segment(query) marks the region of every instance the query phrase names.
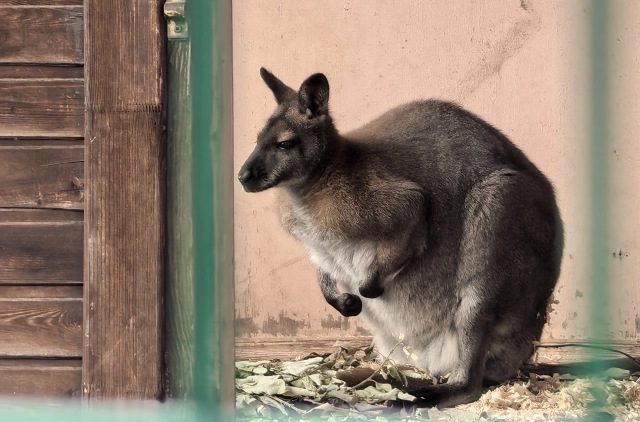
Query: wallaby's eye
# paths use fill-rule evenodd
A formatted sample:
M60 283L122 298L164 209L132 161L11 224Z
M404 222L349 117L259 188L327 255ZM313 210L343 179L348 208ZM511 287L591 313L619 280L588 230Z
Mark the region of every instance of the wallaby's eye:
M296 143L295 141L284 141L277 143L276 147L281 150L288 150L292 148Z

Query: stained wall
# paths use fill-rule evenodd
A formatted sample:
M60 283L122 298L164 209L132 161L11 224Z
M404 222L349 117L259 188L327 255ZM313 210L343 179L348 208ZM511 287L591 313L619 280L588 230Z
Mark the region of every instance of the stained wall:
M408 1L390 2L381 0L308 2L259 0L233 3L235 164L237 171L253 148L256 135L275 106L271 93L259 77L259 67L264 66L295 88L311 73L325 72L331 84L330 105L339 130L346 131L360 126L393 106L415 99L432 97L456 101L501 129L549 176L556 188L566 230L566 246L562 271L544 337L557 339L588 338L590 256L586 248L590 230L587 120L589 93L587 57L587 2L579 0ZM369 334L367 327L357 318L344 319L324 301L315 280L315 273L302 247L279 227L272 192L246 194L237 184L235 194L236 336L338 337ZM611 334L620 339L640 338L640 224L639 164L640 160L640 49L640 1L619 0L613 3L611 76L613 132L608 155L611 173L610 210L613 235L604 250L611 268L612 315Z

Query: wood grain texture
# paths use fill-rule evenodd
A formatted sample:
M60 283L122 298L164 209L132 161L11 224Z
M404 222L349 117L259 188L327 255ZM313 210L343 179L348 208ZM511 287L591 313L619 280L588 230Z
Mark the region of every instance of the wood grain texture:
M189 42L171 41L168 47L168 71L169 93L168 101L167 178L167 229L167 335L167 389L172 398L188 399L193 397L193 375L195 335L193 254L192 189L191 167L192 159L191 136L191 102L189 78L190 46Z
M85 37L86 128L85 173L86 198L85 203L85 259L84 272L85 332L83 354L83 395L93 398L111 398L122 397L139 399L158 398L164 393L163 382L164 367L163 338L165 225L165 153L163 100L164 96L164 19L161 13L163 0L86 0L85 5L86 32Z
M3 24L0 28L0 63L30 63L81 64L83 60L83 8L78 6L68 7L36 7L0 6L0 20Z
M9 65L5 64L0 66L0 79L8 78L15 79L46 79L50 78L57 79L82 79L84 76L84 66L70 66L48 65Z
M0 5L15 5L38 6L47 6L58 5L62 6L69 5L82 5L84 0L0 0Z
M57 213L53 214L43 213L18 213L8 210L0 210L0 284L82 284L83 270L83 221L78 219L78 212L68 211L71 215L67 217ZM56 217L59 221L50 221Z
M78 396L81 385L82 371L80 359L53 360L49 359L0 359L0 394L7 395L36 395L40 397L53 397Z
M41 299L45 298L72 299L82 299L83 295L83 289L81 285L34 285L0 285L0 299Z
M576 340L569 341L563 340L561 341L544 341L540 343L544 346L537 349L531 360L532 363L542 365L564 365L579 362L587 362L593 360L599 360L603 361L625 359L621 354L614 352L576 346L567 346L570 344L582 344L588 346L602 346L617 350L631 355L640 360L640 341L636 340L612 340L606 343L581 340ZM559 347L549 347L557 344Z
M73 79L61 80L34 79L30 80L0 79L0 133L0 137L26 137L30 136L69 137L83 137L84 97L82 80Z
M63 138L45 137L41 138L25 137L0 137L0 148L17 147L84 147L84 140L81 138Z
M164 69L165 53L164 46L165 20L162 14L163 0L110 0L88 0L85 4L85 18L87 22L87 32L85 42L87 73L87 86L91 88L87 93L87 103L92 110L131 111L161 111L165 81Z
M81 211L53 209L32 209L10 208L0 208L0 224L7 223L49 222L84 222L84 213Z
M0 357L80 357L82 349L82 298L6 298L0 297L0 344Z
M7 147L0 145L0 207L83 209L84 203L84 146L50 146L46 147L30 146L19 146Z
M372 337L319 338L243 338L237 337L235 340L235 356L236 360L269 360L273 359L290 360L294 360L308 355L313 352L320 353L330 353L336 350L336 342L347 344L353 347L366 347L370 345L372 341Z

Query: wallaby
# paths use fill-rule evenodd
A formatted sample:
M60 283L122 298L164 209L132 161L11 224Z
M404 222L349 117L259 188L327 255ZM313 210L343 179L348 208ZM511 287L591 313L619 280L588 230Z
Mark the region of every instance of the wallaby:
M392 351L402 333L402 343L412 349L418 360L414 362L397 349L390 355L396 362L413 364L430 370L433 375L450 374L447 382L414 392L430 405L449 406L473 401L481 395L483 381L498 383L513 377L533 352L533 341L539 340L546 318L546 305L559 277L563 244L563 228L552 185L539 169L500 131L473 114L452 103L434 100L418 101L396 107L353 132L339 134L329 112L329 82L320 72L303 81L298 93L262 67L261 76L274 95L278 106L259 134L257 145L237 175L246 192L259 192L276 186L279 190L280 219L283 227L306 247L317 270L321 289L328 303L346 317L361 314L373 331L375 348L385 357ZM338 291L337 281L347 292Z

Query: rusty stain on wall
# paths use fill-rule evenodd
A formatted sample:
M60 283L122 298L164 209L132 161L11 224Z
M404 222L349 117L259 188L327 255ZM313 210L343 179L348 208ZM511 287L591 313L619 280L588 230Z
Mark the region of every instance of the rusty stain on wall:
M298 332L298 330L310 325L305 320L296 320L286 316L284 311L281 311L277 319L270 316L263 322L262 329L262 333L274 335L295 336Z
M330 314L325 318L321 319L321 324L322 328L328 329L332 329L349 330L351 326L350 319L342 316L338 317L339 318L334 318L332 314Z
M261 331L258 326L253 319L249 317L243 318L236 317L234 323L234 328L236 336L249 335L257 334Z

